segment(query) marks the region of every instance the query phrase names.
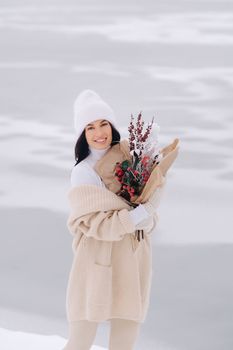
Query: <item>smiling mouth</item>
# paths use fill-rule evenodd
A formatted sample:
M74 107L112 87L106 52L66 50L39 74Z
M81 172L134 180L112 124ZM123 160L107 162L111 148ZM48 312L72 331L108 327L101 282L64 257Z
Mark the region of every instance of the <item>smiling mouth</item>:
M103 138L105 139L101 139L95 140L95 142L100 143L104 143L105 142L107 138Z

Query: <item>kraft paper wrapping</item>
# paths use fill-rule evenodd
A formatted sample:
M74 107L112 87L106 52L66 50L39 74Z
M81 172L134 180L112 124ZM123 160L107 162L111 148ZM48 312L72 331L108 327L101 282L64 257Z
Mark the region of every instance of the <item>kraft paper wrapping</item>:
M132 157L129 150L129 145L128 140L121 140L120 143L113 146L107 151L101 159L96 162L94 169L98 174L101 178L107 188L112 192L116 193L121 189L121 185L114 174L115 170L116 162L121 162L125 160L131 160ZM177 137L172 143L165 147L160 150L160 153L162 153L163 157L158 165L154 165L151 172L150 176L143 189L141 194L131 197L131 202L137 204L146 202L158 187L164 184L164 178L167 172L174 162L178 154L179 148L179 140Z

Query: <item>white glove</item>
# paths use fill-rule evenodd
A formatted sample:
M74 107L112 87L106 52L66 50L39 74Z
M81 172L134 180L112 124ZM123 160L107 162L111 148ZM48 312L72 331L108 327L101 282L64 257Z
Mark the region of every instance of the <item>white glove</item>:
M158 221L157 209L160 203L164 190L164 186L166 182L166 178L164 176L164 181L162 186L158 187L155 191L151 196L148 201L142 204L140 204L135 208L129 211L129 214L137 230L143 230L146 232L150 232L156 225Z
M129 216L130 214L131 219L135 225L139 224L141 222L145 219L147 219L151 216L150 215L146 209L143 204L139 204L137 207L129 211Z
M149 214L147 210L145 209L144 204L139 204L138 206L130 211L129 212L131 219L135 225L135 229L138 230L143 230L146 232L150 232L155 226L157 222L158 218L156 213L154 212L153 211L153 215Z
M148 218L143 220L139 223L136 225L136 229L139 230L144 230L144 232L148 233L152 231L155 227L157 223L158 219L156 212L154 212L154 214L149 216Z

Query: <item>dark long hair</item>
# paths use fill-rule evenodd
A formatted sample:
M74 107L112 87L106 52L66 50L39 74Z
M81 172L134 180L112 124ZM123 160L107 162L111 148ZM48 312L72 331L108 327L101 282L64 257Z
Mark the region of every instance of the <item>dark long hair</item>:
M80 162L86 158L89 154L90 153L89 146L86 139L85 134L85 128L82 133L78 139L75 145L74 152L75 156L75 160L76 162L74 166L75 166ZM112 141L110 145L110 147L120 142L121 138L121 136L118 130L109 122L110 125L112 130Z

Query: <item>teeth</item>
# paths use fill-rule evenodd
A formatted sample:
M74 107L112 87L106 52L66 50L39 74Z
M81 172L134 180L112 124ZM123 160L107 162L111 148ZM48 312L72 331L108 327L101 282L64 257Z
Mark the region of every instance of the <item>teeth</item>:
M96 140L96 142L104 142L106 139L107 138L103 139Z

